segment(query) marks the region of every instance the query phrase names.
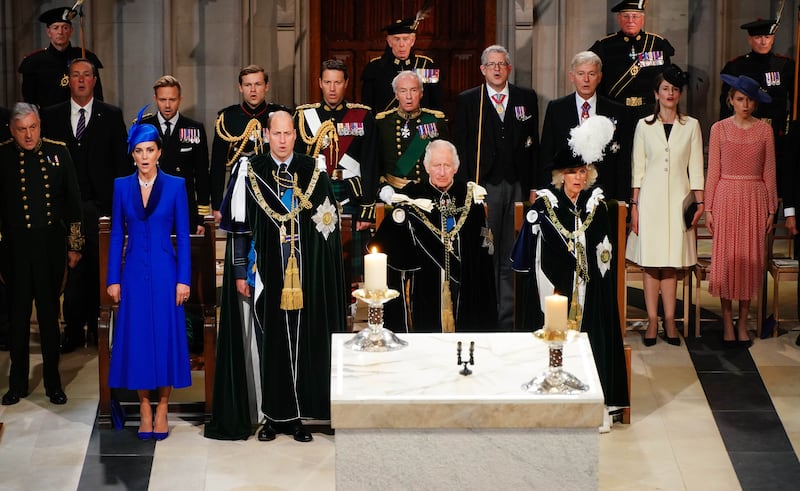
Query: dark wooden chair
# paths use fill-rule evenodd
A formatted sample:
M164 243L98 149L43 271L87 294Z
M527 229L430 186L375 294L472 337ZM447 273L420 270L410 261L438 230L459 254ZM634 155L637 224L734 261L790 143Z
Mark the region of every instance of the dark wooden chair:
M205 400L193 403L171 403L170 410L205 419L210 415L212 405L217 333L216 306L217 300L215 259L216 239L216 229L213 217L206 217L204 223L205 235L190 235L192 273L190 297L186 304L187 312L199 312L203 320L203 359ZM101 217L99 223L100 285L100 306L98 326L99 393L100 397L98 420L103 425L109 424L111 416L111 391L108 384L111 350L111 332L117 307L106 292L107 266L107 258L109 253L111 220L107 217Z

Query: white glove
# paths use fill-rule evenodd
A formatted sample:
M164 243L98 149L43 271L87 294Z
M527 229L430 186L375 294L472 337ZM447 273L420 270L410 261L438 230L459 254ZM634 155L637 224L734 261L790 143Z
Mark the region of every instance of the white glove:
M394 195L394 191L392 187L386 184L379 192L379 196L382 201L387 204L391 204L393 195Z

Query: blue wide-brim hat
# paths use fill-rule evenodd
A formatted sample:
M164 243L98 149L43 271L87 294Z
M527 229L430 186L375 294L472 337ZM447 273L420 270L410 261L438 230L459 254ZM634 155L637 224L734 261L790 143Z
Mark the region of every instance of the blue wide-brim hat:
M134 147L138 144L144 142L153 141L155 142L160 140L160 136L157 128L153 125L148 123L142 124L141 122L144 112L149 105L146 105L139 110L136 122L130 127L127 140L128 146L128 154L132 153Z
M748 97L761 103L772 103L772 97L762 89L757 81L745 75L735 76L727 74L722 74L721 77L724 83L748 96Z

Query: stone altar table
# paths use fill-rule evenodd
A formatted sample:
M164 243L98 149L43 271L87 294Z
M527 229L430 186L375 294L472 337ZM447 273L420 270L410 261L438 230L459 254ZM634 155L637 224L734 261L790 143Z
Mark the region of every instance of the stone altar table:
M382 353L356 352L342 346L353 334L333 334L331 365L331 425L336 431L336 488L349 490L474 489L596 489L598 485L598 427L603 423L604 399L586 334L565 345L563 367L587 384L590 390L579 395L538 395L525 392L520 386L547 369L549 348L530 333L451 333L447 334L399 334L409 345L403 350ZM475 341L473 375L462 376L456 361L456 342L462 341L462 359L467 361L469 342Z

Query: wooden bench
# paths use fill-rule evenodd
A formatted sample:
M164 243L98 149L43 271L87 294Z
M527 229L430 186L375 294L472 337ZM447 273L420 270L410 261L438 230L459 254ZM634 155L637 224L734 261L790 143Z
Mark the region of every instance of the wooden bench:
M217 333L216 306L217 302L215 259L216 229L213 217L209 216L204 219L205 234L201 235L190 235L191 259L191 293L186 305L187 312L199 312L203 320L203 341L204 387L205 401L191 403L170 403L170 411L175 411L206 420L210 415L212 405ZM111 220L107 217L101 217L99 222L100 292L100 308L98 322L99 405L98 422L104 426L109 425L111 416L111 390L108 385L111 350L111 333L117 307L106 291L107 268L110 243ZM136 407L127 411L130 416L138 412L138 401Z

